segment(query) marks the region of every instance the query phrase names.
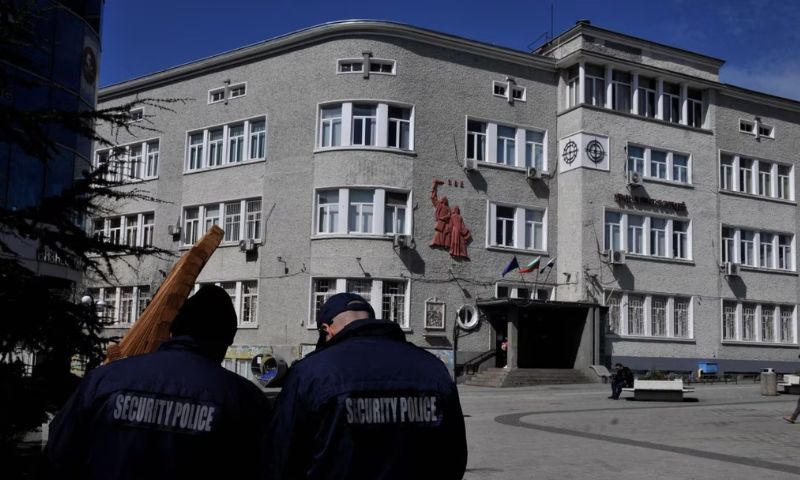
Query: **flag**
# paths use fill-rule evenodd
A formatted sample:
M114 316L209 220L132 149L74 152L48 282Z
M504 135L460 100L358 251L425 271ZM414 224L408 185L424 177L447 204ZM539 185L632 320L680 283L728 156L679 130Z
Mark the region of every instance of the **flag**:
M505 276L508 273L520 267L517 259L515 255L507 266L504 269L501 275L501 276Z
M539 265L540 263L541 257L537 257L529 263L523 267L520 267L519 270L520 273L529 273L539 269Z
M545 266L545 268L548 268L554 266L556 259L556 257L552 257L547 263Z

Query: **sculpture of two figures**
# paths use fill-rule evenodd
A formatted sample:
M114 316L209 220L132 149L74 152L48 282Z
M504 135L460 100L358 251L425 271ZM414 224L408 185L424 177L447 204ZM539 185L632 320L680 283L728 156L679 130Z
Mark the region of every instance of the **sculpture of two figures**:
M435 248L442 248L447 249L452 257L469 259L467 249L467 245L472 239L470 230L465 224L458 206L450 207L446 196L438 197L438 186L443 184L444 182L440 180L434 180L432 187L430 198L435 208L435 231L433 239L429 246Z

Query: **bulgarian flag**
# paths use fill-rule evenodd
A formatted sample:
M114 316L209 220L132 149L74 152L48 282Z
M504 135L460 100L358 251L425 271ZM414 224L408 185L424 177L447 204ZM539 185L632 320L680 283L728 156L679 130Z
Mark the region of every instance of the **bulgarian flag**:
M519 268L519 272L522 273L529 273L539 269L541 257L536 258L526 265Z

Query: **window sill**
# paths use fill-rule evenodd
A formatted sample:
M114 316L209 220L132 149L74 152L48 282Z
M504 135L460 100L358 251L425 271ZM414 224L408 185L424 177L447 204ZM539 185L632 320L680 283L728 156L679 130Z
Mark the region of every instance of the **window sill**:
M255 330L259 328L258 324L243 324L241 323L237 325L237 329L242 330Z
M625 253L626 260L630 259L635 260L650 261L655 262L668 263L672 263L690 266L695 266L695 262L691 259L682 259L663 257L631 253Z
M534 255L540 255L549 256L548 250L538 250L524 249L513 247L508 247L492 245L485 246L485 249L491 251L507 252ZM545 266L540 266L541 269Z
M319 154L328 152L349 151L377 151L412 156L417 156L417 153L413 150L408 150L390 147L370 146L339 146L337 147L321 147L314 149L313 154Z
M681 182L642 175L642 179L646 182L651 183L660 184L677 187L691 189L695 188L693 184L685 182Z
M511 171L527 174L527 167L520 167L497 163L493 163L485 161L476 161L476 165L480 168L481 167L485 167L495 169ZM545 177L549 177L550 173L546 170L542 170L541 174Z
M744 192L733 191L720 188L719 193L727 195L736 196L740 197L753 199L758 200L762 200L776 203L796 206L797 202L793 200L789 200L777 198L761 196Z
M741 270L753 272L763 273L770 274L778 274L792 276L798 276L798 272L788 270L772 269L752 266L740 264Z
M219 244L217 248L239 247L239 242L242 240L250 240L248 239L242 239L235 241L224 241ZM191 249L195 244L189 245L183 244L179 246L179 251L183 251ZM262 246L261 239L254 239L256 243L256 246Z
M236 167L244 165L257 164L257 163L266 162L266 158L262 159L256 159L244 160L240 162L231 163L227 163L219 166L210 167L206 167L193 170L184 170L183 175L189 175L196 174L218 170L223 169Z
M642 115L625 112L620 111L604 107L584 103L573 106L558 112L557 113L557 117L580 108L585 108L601 112L613 114L654 123L666 126L671 126L703 134L713 135L713 131L711 130L700 127L696 127L649 117Z
M797 343L787 343L765 342L747 341L727 340L723 340L721 345L734 346L761 347L780 348L786 348L797 349Z
M395 234L378 235L374 234L360 234L354 233L350 234L340 233L334 234L316 234L311 236L309 240L340 239L355 239L378 240L392 241Z
M637 341L656 342L667 343L672 343L695 344L696 340L692 338L664 337L646 336L623 335L611 333L607 336L618 340Z

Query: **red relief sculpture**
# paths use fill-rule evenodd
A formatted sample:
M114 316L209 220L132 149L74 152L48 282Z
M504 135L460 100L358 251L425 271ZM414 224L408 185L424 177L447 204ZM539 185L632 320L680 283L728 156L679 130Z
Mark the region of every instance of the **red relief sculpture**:
M468 254L467 245L472 239L470 230L466 225L462 217L458 206L450 207L446 196L438 197L438 187L445 183L440 180L434 180L431 192L431 200L435 208L435 219L434 236L430 246L436 248L442 248L447 249L452 257L469 259Z

